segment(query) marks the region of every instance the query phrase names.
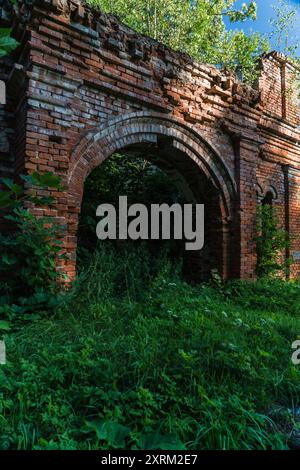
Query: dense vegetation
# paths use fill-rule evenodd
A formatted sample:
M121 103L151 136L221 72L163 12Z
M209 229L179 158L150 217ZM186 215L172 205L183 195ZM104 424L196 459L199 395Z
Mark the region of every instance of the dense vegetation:
M100 203L109 203L118 209L119 195L127 195L128 205L142 202L150 211L150 204L160 204L165 203L171 205L175 203L183 204L187 202L184 196L167 174L143 156L140 152L132 152L128 153L116 153L105 161L90 174L85 183L84 194L78 232L79 249L77 254L80 267L95 248L97 241L95 234L95 228L99 219L96 215L96 209ZM184 240L148 240L147 246L151 254L155 257L161 249L167 249L172 258L182 258L182 272L186 274L189 270L188 258L184 255ZM121 250L125 242L116 241L115 245ZM138 246L144 241L136 240L134 246Z
M227 449L287 449L288 434L293 425L293 416L288 410L299 403L300 368L291 363L291 344L300 328L299 310L300 306L299 285L280 281L240 282L192 287L181 280L176 269L162 256L153 260L142 247L137 252L130 250L121 257L113 247L99 250L70 293L62 295L53 315L42 313L15 322L14 331L6 335L8 364L0 368L0 449L63 449L150 448Z
M81 270L77 281L68 292L58 291L55 259L60 251L59 228L48 218L37 219L27 210L28 204L51 205L46 188L60 188L60 182L52 174L24 176L27 190L10 179L3 180L6 190L0 193L0 204L15 231L0 236L0 331L6 343L8 363L0 366L0 449L105 449L118 448L143 449L285 449L291 446L298 427L294 411L298 409L300 369L291 362L292 345L300 328L300 284L275 279L281 268L277 255L287 244L285 233L278 230L271 208L264 209L267 222L259 218L258 249L262 279L256 282L234 282L223 284L216 272L209 283L193 286L183 281L180 257L174 260L171 244L159 253L142 244L121 247L109 243L96 246L93 240L95 205L105 201L115 202L120 193L140 198L141 202L171 202L181 197L161 173L139 157L134 162L123 155L117 155L93 174L87 183L80 228L81 246L79 251ZM264 44L260 37L225 31L224 14L235 20L256 16L254 1L237 11L232 0L177 2L135 1L130 9L128 1L101 2L103 10L115 12L135 28L203 60L226 66L240 73L247 80L253 79L256 69L256 59ZM8 29L0 31L0 56L10 51L15 45ZM281 17L277 31L282 32L291 19Z
M127 186L129 199L138 197L146 203L152 197L159 203L164 194L171 201L179 197L172 185L166 186L166 176L142 159L116 155L87 179L83 214L81 220L81 271L76 283L69 292L56 292L54 258L60 245L51 244L48 219L36 219L18 206L32 200L37 204L52 203L37 196L42 185L59 187L59 181L50 174L25 177L27 183L33 185L29 195L18 185L6 179L7 192L2 195L2 205L11 207L16 236L1 235L1 272L7 277L0 290L0 324L6 344L8 363L0 368L0 449L105 449L118 448L141 449L287 449L294 429L294 409L298 407L300 370L291 361L292 345L300 326L300 284L265 278L257 282L234 282L223 284L215 272L210 283L192 286L183 281L181 260L170 255L173 245L159 246L164 251L156 252L144 243L119 245L111 242L91 243L95 223L93 206L98 200L114 202L118 194ZM263 261L270 278L275 276L268 234L274 235L274 223L270 218L261 238L267 241Z

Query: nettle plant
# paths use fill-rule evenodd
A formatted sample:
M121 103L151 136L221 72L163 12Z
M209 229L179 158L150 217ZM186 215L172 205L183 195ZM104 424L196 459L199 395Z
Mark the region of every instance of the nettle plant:
M16 49L19 44L15 39L11 36L12 30L11 28L0 28L0 57L1 57L5 56L11 52L15 49ZM17 0L6 0L6 2L2 0L0 4L6 3L5 8L10 7L8 8L12 11L17 2L15 1Z
M258 234L256 238L257 262L257 275L261 278L273 278L282 275L287 276L292 262L291 258L283 259L283 253L287 251L290 246L290 240L288 232L280 227L277 208L269 204L263 204L258 207L257 214L257 232Z
M1 182L5 189L0 192L0 213L9 225L9 232L0 234L0 313L12 316L15 311L22 313L32 310L32 303L39 304L49 301L49 296L56 291L59 277L56 267L56 259L63 257L61 244L62 228L53 218L44 216L36 217L29 208L33 207L50 206L54 201L53 197L48 195L50 189L62 190L61 179L50 172L43 174L35 173L22 177L24 184L19 184L8 178L3 178Z
M0 28L0 57L6 56L8 54L12 51L18 46L18 42L13 38L11 36L11 32L12 32L11 28Z

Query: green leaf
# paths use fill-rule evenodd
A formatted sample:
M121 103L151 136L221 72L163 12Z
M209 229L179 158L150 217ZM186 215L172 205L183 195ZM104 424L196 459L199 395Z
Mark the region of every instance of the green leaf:
M8 53L15 49L19 44L15 39L10 36L11 32L11 28L0 28L0 56L6 55Z
M112 446L115 448L125 448L125 441L126 437L128 437L130 433L130 429L116 422L110 421L105 421L101 420L99 421L87 422L86 427L94 431L99 439L107 442L108 446Z
M3 191L1 192L0 193L0 208L5 208L10 206L14 204L14 202L11 198L11 194L8 192Z
M12 29L10 28L0 28L0 39L4 37L10 36Z
M9 331L11 328L10 323L6 321L2 320L0 320L0 330Z
M14 257L10 257L6 254L3 254L1 257L2 262L7 265L12 265L16 263L16 258Z
M20 176L23 180L31 185L35 184L33 182L33 180L32 175L27 175L21 174Z
M151 433L147 434L141 436L138 443L139 448L145 450L154 450L158 449L163 450L185 450L186 448L182 442L174 435L162 435L156 432Z
M22 194L23 190L23 188L19 185L13 182L13 180L9 178L4 178L1 180L3 184L15 194L18 195Z
M47 172L43 174L40 174L36 172L35 172L31 175L33 183L39 186L46 187L50 187L60 189L61 187L61 178L53 173L51 172Z

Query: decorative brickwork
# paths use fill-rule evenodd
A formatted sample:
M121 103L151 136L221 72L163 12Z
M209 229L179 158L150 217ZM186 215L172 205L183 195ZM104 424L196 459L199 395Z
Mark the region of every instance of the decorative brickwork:
M120 23L115 17L93 10L78 0L30 0L17 2L23 15L14 15L17 6L4 11L3 22L13 18L15 36L21 43L13 59L2 60L0 79L6 81L7 97L6 104L0 107L0 175L35 171L53 171L62 176L67 190L52 193L56 200L54 208L34 209L34 213L51 215L67 227L64 243L68 258L59 268L74 279L76 264L76 234L85 178L95 167L117 150L141 149L161 166L177 175L192 200L205 203L208 228L208 249L201 259L207 270L217 266L223 277L251 278L255 276L255 216L257 203L269 192L280 209L281 222L294 238L291 254L298 258L300 253L300 148L299 113L295 82L295 70L280 54L272 53L262 59L261 76L256 89L243 85L233 77L210 66L195 63L187 56L173 51L158 42L142 36ZM300 271L299 258L293 265L291 276L297 276Z

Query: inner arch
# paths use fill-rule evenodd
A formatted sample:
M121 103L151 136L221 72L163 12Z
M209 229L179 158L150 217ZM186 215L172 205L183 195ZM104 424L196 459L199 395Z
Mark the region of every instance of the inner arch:
M208 236L217 240L213 244L213 254L211 249L208 257L218 260L213 263L221 275L226 278L230 276L231 227L233 218L232 207L236 192L234 180L225 163L211 146L201 138L195 130L178 120L167 116L155 113L133 113L135 114L114 118L104 124L99 128L89 132L75 149L71 159L71 165L69 173L69 201L72 206L80 207L82 201L84 182L88 175L107 158L118 151L142 151L147 159L155 164L173 177L191 202L205 203L206 207L206 222L209 226ZM76 224L72 215L72 224L69 228L69 233L72 237L76 237L78 219ZM75 266L75 254L73 257Z

